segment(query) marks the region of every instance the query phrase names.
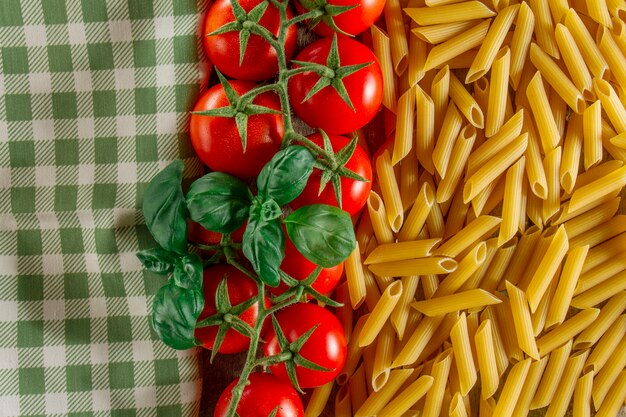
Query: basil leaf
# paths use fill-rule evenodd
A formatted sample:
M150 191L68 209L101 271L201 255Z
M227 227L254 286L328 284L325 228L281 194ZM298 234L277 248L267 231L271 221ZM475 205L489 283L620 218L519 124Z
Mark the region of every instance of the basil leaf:
M163 286L157 293L153 301L151 325L160 339L167 345L175 349L187 349L198 345L194 335L196 321L203 309L204 303L202 292L198 290L186 289L178 286L171 280L167 285Z
M302 207L295 211L283 220L289 237L299 251L310 261L325 268L334 266L345 260L355 247L356 241L351 220L348 213L336 207L325 205L311 205Z
M203 267L201 258L194 254L189 254L179 259L175 266L173 277L175 284L180 287L187 289L195 289L202 290L203 278Z
M280 282L279 268L284 257L285 236L278 220L266 221L261 220L258 216L253 215L250 218L243 237L243 253L250 262L261 281L272 287L277 287Z
M146 269L157 274L165 275L173 271L178 255L159 247L149 249L140 251L136 253L136 255Z
M144 195L143 206L143 211L147 227L158 244L166 250L182 254L187 252L187 228L185 203L181 185L184 164L181 160L176 160L155 176L149 184Z
M191 184L187 197L187 206L192 220L199 223L208 230L223 233L231 233L241 226L249 215L249 207L252 201L252 193L244 182L230 175L220 172L212 172L198 179Z
M272 199L281 206L292 201L301 194L305 187L312 172L315 159L307 149L302 146L290 146L278 152L262 170L257 179L257 184L260 196L265 200Z

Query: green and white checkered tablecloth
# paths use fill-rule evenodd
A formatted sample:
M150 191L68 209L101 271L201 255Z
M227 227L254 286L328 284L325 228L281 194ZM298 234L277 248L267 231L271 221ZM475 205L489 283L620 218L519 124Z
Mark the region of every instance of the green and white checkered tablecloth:
M198 351L177 352L157 341L147 321L152 296L165 279L142 270L134 252L153 245L140 211L142 196L149 180L172 159L184 158L189 178L200 173L200 164L192 155L186 132L189 110L208 71L196 33L207 2L198 0L0 0L0 416L164 416L197 416L201 382Z

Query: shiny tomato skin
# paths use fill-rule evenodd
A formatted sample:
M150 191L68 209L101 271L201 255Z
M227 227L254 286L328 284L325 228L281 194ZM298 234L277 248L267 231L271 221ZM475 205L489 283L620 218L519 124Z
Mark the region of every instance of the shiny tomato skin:
M316 265L304 257L297 249L290 239L287 236L285 244L285 257L280 268L285 272L294 278L301 281L307 278L315 269ZM343 262L331 268L323 268L315 281L312 285L312 288L320 293L325 295L331 292L337 285L343 274L344 266ZM271 292L276 295L282 294L289 287L281 281L280 285L276 288L271 289Z
M238 415L242 417L267 417L276 407L280 407L275 417L304 417L304 409L300 397L294 388L290 384L282 382L269 373L255 372L250 374L248 379L249 383L244 389L242 396L236 410ZM240 379L236 379L223 391L218 400L214 413L214 417L225 417L232 397L232 390Z
M188 225L188 238L193 242L206 245L216 245L220 243L222 238L222 234L217 232L207 230L198 223L189 220ZM236 243L241 243L243 238L247 222L231 234L232 241Z
M320 77L312 71L296 75L289 79L289 98L296 115L313 128L319 128L330 134L339 134L352 132L368 123L377 113L382 102L382 91L383 83L381 70L378 62L372 51L364 45L352 39L342 36L338 36L338 47L341 66L353 65L372 62L372 64L344 78L343 82L354 107L354 111L344 102L332 86L327 86L307 100L303 101ZM312 62L325 65L333 38L323 38L309 45L298 54L296 60Z
M261 114L249 116L247 130L247 145L244 153L235 118L206 116L192 114L190 122L190 139L197 155L211 170L224 172L245 179L254 178L279 149L284 132L284 128L282 115L274 114ZM218 84L204 93L195 105L194 112L228 106L228 102L222 86ZM270 92L258 95L252 103L280 111L280 103L278 97ZM241 95L253 88L255 84L247 82L233 80L229 82L237 93Z
M258 292L257 284L243 273L231 265L214 265L204 270L203 289L205 301L204 309L198 319L200 321L216 313L215 302L216 291L221 280L226 276L228 292L231 305L235 306L257 296ZM218 352L225 354L237 353L247 350L249 343L249 338L232 329L229 329ZM219 326L210 326L195 329L195 337L202 342L203 347L212 350ZM246 310L238 317L253 327L258 317L258 302ZM267 308L272 304L266 296L265 303Z
M216 0L208 11L203 32L203 40L205 49L210 60L220 71L230 77L242 80L259 81L273 77L278 71L277 55L273 47L258 35L252 34L249 39L242 65L239 65L240 53L239 32L235 31L219 35L207 36L227 23L235 21L230 0ZM278 36L280 21L279 13L275 6L270 3L259 23L273 33ZM288 62L296 48L297 32L296 26L292 25L287 31L285 46L286 58ZM247 13L259 4L262 0L238 0L243 8ZM286 13L288 18L294 16L289 8Z
M338 28L351 35L356 35L371 27L380 16L383 11L385 3L385 0L329 0L327 4L338 6L349 6L356 5L356 7L332 18ZM322 36L331 36L336 32L324 23L321 22L313 28L313 31ZM298 0L295 4L297 12L301 15L307 11Z
M344 177L341 178L342 202L342 208L352 216L358 213L365 205L371 189L372 181L372 164L370 158L361 146L357 144L356 148L352 156L345 165L346 168L368 180L367 182L360 181ZM318 204L325 204L334 206L338 206L338 204L332 184L329 182L324 189L321 194L318 195L322 174L321 170L315 168L309 179L307 184L302 194L289 204L294 209L307 205ZM344 136L334 135L329 135L333 151L337 152L347 145L350 140ZM314 134L307 137L317 144L323 147L323 140L321 134Z
M344 330L336 317L329 311L315 304L307 303L298 303L287 307L277 313L276 318L288 341L292 342L311 328L319 324L315 330L299 352L304 358L331 370L327 372L312 370L296 366L296 374L300 388L311 388L320 386L334 379L341 371L345 363L347 350ZM280 348L273 327L268 329L265 339L267 342L264 346L264 356L270 356L280 353ZM270 367L271 372L282 381L289 382L284 362Z

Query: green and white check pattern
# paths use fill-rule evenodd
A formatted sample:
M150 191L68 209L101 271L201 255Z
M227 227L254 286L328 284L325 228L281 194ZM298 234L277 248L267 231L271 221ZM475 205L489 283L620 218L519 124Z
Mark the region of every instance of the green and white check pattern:
M173 159L184 158L187 178L199 175L201 168L191 149L186 133L189 110L210 67L204 60L196 32L206 1L185 0L0 0L0 416L113 416L197 416L201 386L198 351L177 352L157 341L148 324L151 298L165 280L142 269L134 252L154 245L140 211L142 196L149 180Z

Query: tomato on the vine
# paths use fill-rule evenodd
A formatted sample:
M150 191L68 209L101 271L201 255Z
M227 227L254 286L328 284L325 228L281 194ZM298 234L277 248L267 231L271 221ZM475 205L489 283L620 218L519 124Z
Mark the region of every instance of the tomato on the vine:
M321 129L328 133L341 134L351 132L367 124L376 114L382 102L382 91L383 83L381 70L378 62L373 52L364 45L356 41L343 36L338 36L337 41L340 66L344 67L360 64L370 64L340 79L355 110L346 103L332 85L328 85L305 100L311 91L320 79L320 75L311 71L295 75L289 79L289 95L290 101L297 116L312 127ZM327 65L333 38L323 38L311 44L302 50L296 57L297 61ZM329 78L329 82L336 79L339 71L333 71L333 76Z
M341 189L342 209L346 211L352 216L358 213L367 202L372 183L372 167L370 159L361 146L357 144L353 154L343 167L368 180L362 181L342 176L340 177ZM322 179L322 171L315 167L302 194L289 204L295 209L305 205L318 204L324 204L338 206L332 182L328 182L322 192L319 194L320 183ZM344 136L334 135L329 135L330 142L335 153L347 146L350 140ZM317 145L323 146L322 134L314 134L307 137Z
M210 169L227 173L242 178L247 179L255 177L278 150L279 150L284 132L283 118L282 114L254 114L249 116L247 126L247 145L244 153L241 137L238 130L235 118L228 117L206 116L192 113L190 123L190 139L197 155ZM214 86L202 95L195 106L194 111L210 110L230 106L222 84ZM267 92L259 95L254 99L253 104L280 111L280 102L275 93ZM237 94L242 95L254 88L255 84L248 82L233 80L229 82Z
M249 383L245 388L236 409L237 414L242 417L267 417L278 407L275 417L304 417L304 409L300 398L297 392L290 385L279 380L269 373L256 372L250 374L248 379ZM214 417L223 417L227 415L227 411L232 398L232 390L240 379L236 379L221 393L214 412Z
M220 243L223 235L220 233L208 230L203 227L197 222L189 221L188 224L188 239L193 242L205 245L216 245ZM245 224L231 234L232 241L236 243L242 243L243 237L247 223L243 223Z
M240 66L240 31L235 31L209 36L209 34L217 30L226 24L235 21L231 0L216 0L208 11L203 33L204 45L211 62L223 73L233 78L251 81L260 81L273 77L278 71L278 63L276 50L265 40L256 34L251 34L248 40L243 61ZM278 35L280 24L280 17L278 9L270 3L258 23L274 35ZM293 25L288 28L284 47L287 61L291 58L296 46L297 34L297 27ZM238 0L246 14L262 2L259 0ZM287 17L292 18L292 12L287 8Z
M335 24L341 31L351 35L356 35L371 27L380 16L384 8L385 0L328 0L326 3L333 6L357 6L352 9L332 17ZM322 36L332 36L335 31L322 21L313 28L313 31ZM301 0L294 3L299 14L307 13L307 9L301 4L306 2Z
M329 311L315 304L298 303L289 306L279 311L275 316L288 342L293 342L312 328L317 326L298 353L305 359L330 370L322 371L310 369L296 365L296 375L298 383L301 388L310 388L320 386L334 379L341 371L345 363L347 351L345 333L338 319ZM281 350L274 328L270 327L265 338L267 342L264 346L264 356L270 356L279 354ZM290 381L284 362L270 366L271 372L278 378L284 381Z
M250 278L236 268L230 265L214 265L204 270L203 283L203 292L205 300L204 308L198 319L200 321L217 313L216 304L216 293L219 285L223 278L226 277L226 284L230 303L233 307L258 296L258 285ZM248 348L250 339L233 329L228 329L218 352L226 354L242 352ZM218 325L195 328L195 337L202 342L202 346L212 351L218 331ZM258 317L258 302L241 313L238 317L250 326L254 326ZM266 308L272 305L266 296L265 301Z
M290 239L286 236L285 245L285 256L280 268L292 277L300 281L304 280L314 271L317 266L302 255L297 249ZM311 287L318 292L324 295L328 294L336 287L343 273L344 266L343 262L331 268L322 268L319 275ZM273 294L278 295L282 294L288 288L282 280L278 287L271 290Z

